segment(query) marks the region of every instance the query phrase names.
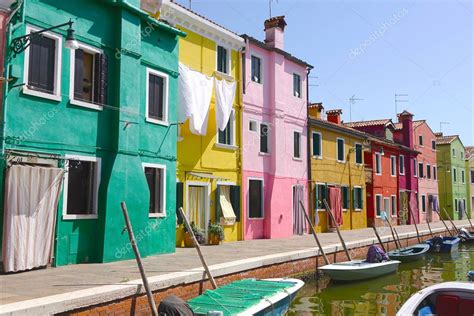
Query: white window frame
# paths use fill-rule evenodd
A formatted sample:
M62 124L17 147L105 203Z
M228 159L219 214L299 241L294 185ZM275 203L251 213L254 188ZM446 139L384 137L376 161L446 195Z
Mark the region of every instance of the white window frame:
M382 218L381 215L381 214L383 210L383 202L384 198L382 194L375 194L374 196L375 202L374 200L375 210L375 217L378 218ZM377 197L379 197L381 198L380 213L380 215L377 214Z
M397 202L397 196L395 195L391 195L390 198L390 204L391 202L390 209L390 214L392 218L397 218L398 211ZM395 210L395 214L393 214L393 210Z
M238 146L236 146L236 138L235 109L232 109L229 119L229 122L231 122L231 144L225 144L219 143L219 129L216 125L216 139L215 146L219 148L234 150L238 148Z
M341 202L342 210L345 212L347 212L351 207L350 194L349 189L350 191L350 187L347 185L341 185L340 190L341 188L341 196L342 200ZM349 208L344 208L344 201L343 188L346 188L349 196Z
M340 137L337 137L336 140L336 159L338 163L344 163L346 162L345 143L345 139ZM338 144L341 139L343 143L343 153L342 151L343 156L343 160L339 160L339 151Z
M145 87L146 85L145 106L145 113L146 121L150 123L156 124L158 125L169 126L168 118L169 118L168 114L169 108L169 76L165 73L146 67L146 82ZM153 75L158 76L163 78L163 85L164 83L163 92L163 113L164 119L160 120L150 117L149 116L149 78L150 74Z
M62 101L61 90L61 84L62 62L62 36L51 32L43 32L42 36L55 40L56 44L55 55L55 64L54 87L54 93L52 94L31 89L28 88L29 65L30 47L29 45L25 50L24 59L23 85L22 92L25 94L56 101ZM26 33L27 35L33 32L41 31L39 30L41 29L30 25L26 25Z
M260 85L263 85L264 83L264 69L263 60L264 60L262 56L256 53L251 53L250 62L250 82ZM260 81L261 81L260 83L253 80L252 73L252 56L257 58L260 59L260 74L261 76Z
M433 177L432 172L431 166L428 162L426 165L426 179L428 180L432 180L432 175ZM428 177L428 171L429 169L429 173L430 177Z
M355 142L357 143L354 143L354 161L356 165L363 165L364 163L364 151L363 144L359 143ZM360 163L357 162L357 145L360 145L361 147L361 154L362 162Z
M397 156L393 155L391 155L390 158L390 173L391 177L396 177L397 171Z
M399 167L398 165L398 170L400 175L405 175L405 156L403 155L399 155L398 159ZM400 164L400 159L403 162L401 163Z
M292 74L292 95L293 97L298 99L302 99L303 91L303 84L302 86L303 80L303 76L300 74L295 72L293 73ZM294 79L294 75L298 75L299 76L300 84L300 92L299 90L300 95L296 96L295 94Z
M363 187L361 186L353 186L353 189L357 188L361 190L361 199L363 199L359 202L362 202L358 205L364 205L364 198L363 200L364 196ZM355 208L355 205L354 207L354 211L358 211L358 212L362 211L362 208ZM350 203L353 203L353 201L350 201ZM355 199L355 197L352 198ZM355 190L354 191L355 194ZM349 198L350 200L350 197Z
M161 184L163 189L161 193L161 207L163 212L161 213L152 213L148 212L149 216L149 218L163 218L167 216L166 207L166 191L167 189L166 184L167 172L166 165L160 164L151 163L147 163L143 162L142 165L143 172L145 172L145 168L147 168L162 169L163 171L162 183ZM154 194L151 191L150 194Z
M414 177L418 177L418 163L416 158L413 159L414 167L414 171L413 173Z
M68 154L64 157L68 159L65 168L65 174L64 179L63 194L62 219L65 220L98 219L98 195L100 183L101 175L101 158L98 157L75 155ZM67 214L68 191L69 165L69 160L74 160L92 162L96 162L96 172L94 180L94 186L96 189L93 193L93 214Z
M303 160L302 153L302 135L303 133L301 131L297 130L293 130L292 137L293 135L293 146L292 151L293 151L292 155L292 159L296 161L301 161ZM294 154L294 149L295 141L294 143L295 133L298 133L299 135L299 147L298 145L299 153L299 157L295 157Z
M318 182L316 182L315 185L315 189L317 189L317 186L325 186L327 191L328 185L326 183ZM317 208L318 212L324 211L325 213L326 209L325 207L323 203L322 207L324 208ZM317 200L314 202L317 203Z
M420 147L424 147L424 139L423 135L418 135L418 143Z
M248 177L247 180L247 219L250 220L263 220L265 217L265 207L264 209L265 201L265 196L264 191L265 193L265 187L264 178L252 177ZM262 216L260 217L251 218L250 215L250 181L252 180L257 181L261 181L262 184L261 189L262 198L261 200Z
M321 160L323 156L323 150L322 143L323 145L322 133L320 132L312 131L311 136L311 154L313 158L319 159ZM320 141L319 142L320 151L320 155L315 155L313 151L314 147L313 145L314 141L314 134L318 134L319 136Z
M70 50L70 74L69 97L69 103L73 105L81 106L87 108L103 111L103 106L98 104L94 104L94 103L81 100L74 99L75 73L75 56L76 50ZM103 54L102 50L86 44L78 43L80 49L84 50L86 53L93 54L95 59L95 54L100 53L98 54ZM91 66L93 66L93 73L92 71L93 81L95 78L95 63Z
M251 119L249 119L249 126L248 124L249 129L248 127L249 132L256 133L258 132L259 125L258 121ZM253 122L255 125L255 130L251 130L250 127L250 126Z
M270 128L270 123L264 122L259 122L257 131L258 135L258 145L259 155L266 156L267 156L271 154L271 145L269 140ZM260 147L261 137L261 125L265 125L267 128L267 152L264 152L260 151L261 145Z
M382 175L382 158L383 156L381 152L375 152L374 158L375 170L375 174L378 175ZM379 164L377 162L377 157L379 157L380 168L378 168ZM381 172L377 172L377 169L381 170L379 171Z
M231 63L231 57L232 51L231 53L231 48L221 43L216 43L215 49L216 48L215 52L216 52L215 56L216 63L216 67L215 71L219 74L221 74L228 77L232 77L231 72L232 74ZM218 48L219 46L224 48L226 50L227 54L227 67L228 73L225 73L218 70Z

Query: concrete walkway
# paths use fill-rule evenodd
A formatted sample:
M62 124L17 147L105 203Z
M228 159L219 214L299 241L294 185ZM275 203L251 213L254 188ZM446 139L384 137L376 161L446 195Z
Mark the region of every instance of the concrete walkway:
M135 260L101 264L82 264L36 270L28 272L4 275L0 275L0 302L4 306L0 306L0 312L4 312L18 304L12 304L34 299L35 305L42 301L38 298L100 287L118 285L128 286L134 285L136 292L140 277ZM216 272L222 275L232 266L232 271L246 270L257 263L261 265L304 257L315 256L316 246L312 234L284 239L244 241L224 244L219 246L203 246L203 253L208 262ZM199 259L194 248L178 248L175 253L144 258L144 264L148 278L164 282L177 276L186 277L201 271ZM349 249L376 242L372 228L362 229L342 232L344 238L348 243ZM319 235L324 249L329 252L342 249L336 233L324 233ZM397 231L401 238L415 235L415 226L397 226ZM391 238L390 230L383 227L378 230L384 241ZM444 225L440 222L431 224L433 231L440 231L444 229ZM426 224L421 224L418 229L424 234L428 234L428 228ZM459 226L468 226L468 220L454 222ZM203 275L198 273L199 278Z

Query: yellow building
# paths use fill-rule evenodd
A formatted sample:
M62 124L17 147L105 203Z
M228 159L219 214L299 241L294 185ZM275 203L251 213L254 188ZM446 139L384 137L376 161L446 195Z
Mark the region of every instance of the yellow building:
M241 161L240 157L242 92L241 87L241 51L245 44L243 38L205 18L173 2L165 1L162 10L161 17L185 32L187 36L179 40L179 62L192 70L197 71L204 75L237 83L232 113L224 131L219 131L216 122L216 107L215 88L213 89L207 121L207 129L205 135L197 135L191 131L189 119L180 125L178 138L177 155L177 208L181 205L192 222L206 232L206 237L209 222L220 223L224 226L225 241L236 241L242 239L242 229L240 219L241 189ZM183 240L183 224L177 228L177 246L182 246ZM234 221L231 215L235 215Z
M333 188L339 192L338 199L342 207L342 222L340 229L347 230L367 227L366 206L366 180L364 162L364 149L367 145L368 141L366 134L342 125L341 117L342 111L338 110L326 111L327 119L322 118L323 107L321 103L311 104L308 111L311 171L311 194L310 203L311 209L317 213L317 230L322 232L330 230L330 222L323 202L324 198L332 208L329 190Z

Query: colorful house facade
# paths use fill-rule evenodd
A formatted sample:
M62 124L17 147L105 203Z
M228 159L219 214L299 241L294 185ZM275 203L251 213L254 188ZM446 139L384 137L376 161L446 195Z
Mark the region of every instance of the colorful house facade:
M369 135L354 129L342 125L341 110L326 111L327 119L322 118L323 105L319 103L310 105L308 111L308 119L310 140L311 180L311 189L310 208L315 211L317 230L322 232L333 230L335 226L329 218L324 203L325 198L336 218L340 217L339 227L344 230L363 228L367 227L366 194L366 173L364 161L365 148L369 147Z
M32 0L25 2L11 21L7 41L9 49L16 38L73 20L72 30L65 26L43 33L42 37L37 38L23 51L15 53L7 48L5 63L7 82L3 102L3 132L2 151L5 155L2 168L3 192L7 192L1 213L3 233L4 262L24 262L23 254L10 250L20 242L19 238L30 238L39 224L50 237L39 246L45 261L37 264L51 263L56 266L68 264L92 262L106 262L133 258L127 234L123 234L124 221L119 204L125 200L136 236L140 235L139 247L142 256L173 252L175 248L176 131L176 107L178 63L178 37L185 36L183 32L150 17L148 13L141 10L139 1L119 2L113 5L107 2L75 1L71 2ZM42 207L42 218L31 220L29 229L16 231L15 223L22 220L17 214L34 211L36 207ZM23 176L33 179L37 185L29 187L15 185ZM68 40L65 36L73 30L77 43ZM13 202L14 198L23 201L20 205ZM33 268L27 265L21 269Z
M467 184L468 202L467 207L468 213L471 219L474 205L474 147L472 146L466 146L465 148L466 168Z
M436 133L437 162L438 166L438 172L439 194L441 216L446 219L447 217L444 211L445 210L451 219L459 219L466 218L465 210L467 209L467 200L468 198L466 180L467 182L465 155L465 149L458 135L445 136L441 133Z
M241 195L241 110L242 106L241 77L241 51L245 44L241 37L209 20L178 4L170 1L164 1L160 17L188 34L179 41L180 48L179 59L181 67L204 85L195 90L209 90L207 97L202 95L191 99L184 95L182 107L198 105L204 107L202 130L195 130L194 123L190 126L192 117L180 124L177 146L177 207L183 207L188 219L204 231L206 236L209 223L221 223L224 227L225 241L236 241L242 239ZM233 100L232 112L224 131L218 129L216 118L216 90L212 83L213 79L236 83L235 96ZM184 229L180 218L178 221L176 246L183 246L183 237Z
M307 130L306 120L307 96L307 76L312 66L284 51L284 32L286 25L283 15L265 20L265 41L261 41L247 35L243 35L246 45L244 56L243 96L242 163L243 172L242 177L244 239L278 238L301 234L307 230L299 202L302 201L307 209L307 148L306 144Z

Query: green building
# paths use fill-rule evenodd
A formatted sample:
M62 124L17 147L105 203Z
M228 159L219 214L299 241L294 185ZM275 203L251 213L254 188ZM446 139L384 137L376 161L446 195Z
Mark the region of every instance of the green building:
M2 105L3 124L2 129L3 178L7 178L9 182L2 182L2 193L35 199L36 189L12 184L19 182L9 172L14 166L31 167L24 172L36 175L34 181L41 181L35 172L42 168L49 172L53 168L65 170L57 201L52 209L40 210L56 214L53 224L53 235L49 262L56 266L76 263L116 261L133 258L120 203L125 200L142 257L173 252L175 248L176 163L178 60L178 39L184 33L150 16L156 8L146 7L150 14L140 8L140 0L25 0L12 19L7 30L5 68L4 95ZM21 242L18 236L36 234L29 229L11 237L12 222L3 221L3 248ZM20 37L65 23L71 20L76 42L67 39L69 25L52 29L23 43L14 40ZM8 197L2 205L0 217L14 208ZM19 48L16 54L13 49L15 42Z
M467 184L468 200L468 204L467 208L471 215L472 217L472 214L474 206L474 146L466 146L465 148L466 170L467 179L466 184Z
M445 136L441 133L436 133L436 140L437 159L438 173L439 201L442 216L446 219L446 215L443 211L444 208L452 219L462 219L467 217L464 211L468 209L468 200L467 185L468 177L466 173L465 149L458 135L449 136Z

